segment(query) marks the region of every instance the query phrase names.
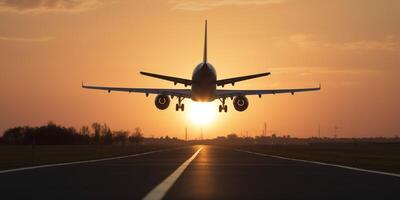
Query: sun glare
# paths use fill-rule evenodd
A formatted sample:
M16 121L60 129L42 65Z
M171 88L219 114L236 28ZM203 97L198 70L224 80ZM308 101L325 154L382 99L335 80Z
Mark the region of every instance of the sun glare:
M193 123L197 125L206 125L214 121L216 117L217 113L217 111L213 104L212 103L196 102L191 102L190 107L188 110L188 114L190 119L192 122Z

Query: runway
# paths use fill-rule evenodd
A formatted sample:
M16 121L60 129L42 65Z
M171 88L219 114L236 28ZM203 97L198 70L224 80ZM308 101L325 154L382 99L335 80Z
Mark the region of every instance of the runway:
M160 195L164 199L400 199L400 178L396 177L315 164L263 156L238 151L234 149L215 146L191 146L118 159L41 168L31 169L0 174L0 185L1 199L141 199L153 193L159 184L167 182L164 186L165 194ZM177 180L170 179L174 173ZM181 170L181 174L176 172Z

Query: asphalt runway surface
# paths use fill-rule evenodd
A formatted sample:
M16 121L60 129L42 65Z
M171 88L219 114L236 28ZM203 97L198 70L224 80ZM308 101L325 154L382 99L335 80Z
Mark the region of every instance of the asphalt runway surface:
M165 199L396 199L400 199L400 177L396 177L353 170L257 155L216 146L191 146L193 147L177 148L138 156L112 160L24 170L4 173L0 173L0 199L141 199L145 197L149 199L155 199L161 197Z

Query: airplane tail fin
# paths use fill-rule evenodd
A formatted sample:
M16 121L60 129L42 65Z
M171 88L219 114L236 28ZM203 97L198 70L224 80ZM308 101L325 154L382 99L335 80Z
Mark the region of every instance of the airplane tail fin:
M205 22L205 34L204 45L204 49L203 62L206 63L207 61L207 19Z

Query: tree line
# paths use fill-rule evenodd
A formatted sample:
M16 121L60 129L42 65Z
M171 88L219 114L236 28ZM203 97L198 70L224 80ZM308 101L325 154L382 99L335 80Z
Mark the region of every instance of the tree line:
M108 125L95 122L90 126L83 126L78 130L73 127L66 127L50 122L46 125L37 127L21 126L7 129L0 139L0 144L15 145L71 145L96 144L124 144L128 143L137 144L141 144L144 138L140 127L135 128L132 132L124 130L112 131Z
M398 136L391 138L376 137L374 138L321 138L317 137L305 138L298 138L287 135L278 136L274 134L267 136L259 136L251 137L245 136L241 137L234 133L229 134L225 136L219 136L213 139L197 140L184 141L175 137L168 137L168 136L157 138L152 137L148 138L144 138L142 131L138 126L132 131L122 130L112 131L108 125L95 122L88 126L83 126L79 129L72 127L66 127L50 122L46 125L36 127L24 126L20 126L7 129L0 139L0 144L9 145L75 145L102 144L106 145L115 144L141 144L143 143L157 145L199 144L222 144L233 145L244 144L248 145L255 144L263 145L286 144L314 144L337 143L353 143L357 142L372 143L393 143L400 144L400 139Z

